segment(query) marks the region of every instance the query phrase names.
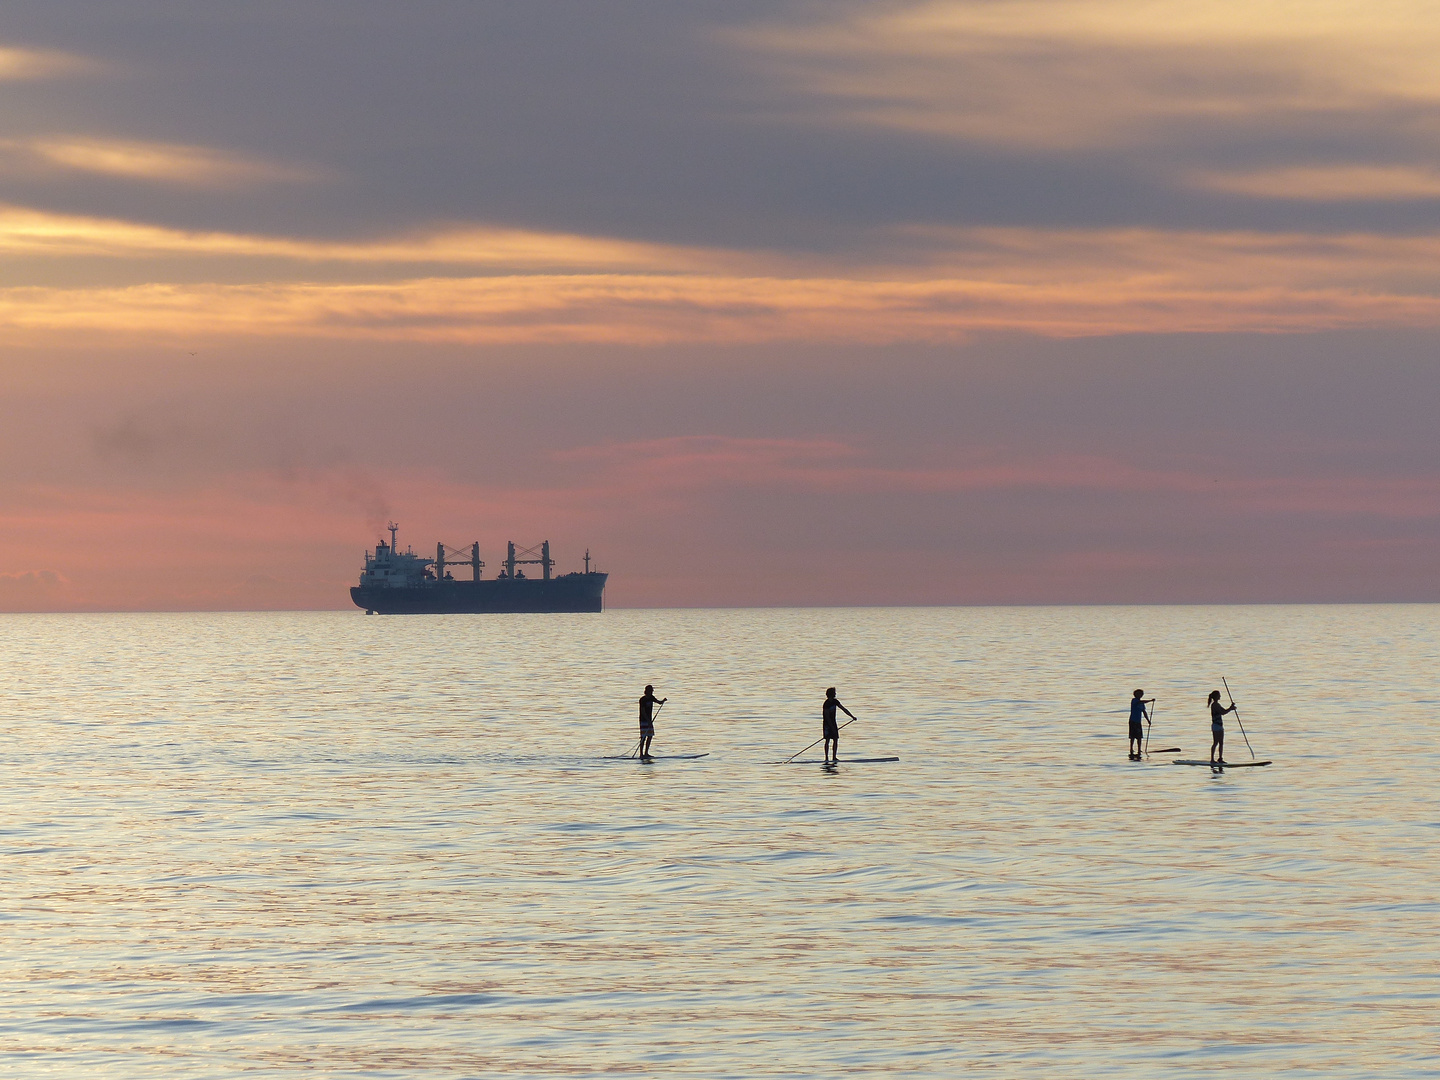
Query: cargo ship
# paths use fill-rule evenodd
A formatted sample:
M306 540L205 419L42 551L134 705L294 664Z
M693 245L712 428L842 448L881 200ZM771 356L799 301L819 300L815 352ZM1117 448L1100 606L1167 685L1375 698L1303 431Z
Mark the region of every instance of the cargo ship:
M466 553L463 548L448 552L443 544L437 544L434 560L417 554L411 549L399 552L396 539L398 524L390 522L390 542L379 541L372 554L367 551L359 585L351 588L352 601L368 614L539 613L601 612L607 574L591 569L590 552L585 551L585 571L554 576L549 542L519 551L511 540L502 569L496 578L483 579L478 541ZM456 580L448 568L468 566L472 573L471 580ZM527 577L521 566L540 566L540 576Z

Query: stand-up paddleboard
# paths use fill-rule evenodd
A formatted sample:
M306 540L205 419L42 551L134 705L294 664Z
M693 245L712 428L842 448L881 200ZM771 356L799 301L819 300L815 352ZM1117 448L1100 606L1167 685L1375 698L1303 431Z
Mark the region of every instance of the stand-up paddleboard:
M1264 760L1233 762L1213 762L1206 760L1174 760L1173 765L1206 766L1220 769L1240 767L1256 767L1272 765L1272 760Z
M866 763L895 762L900 760L898 756L886 757L865 758L857 759L841 759L832 762L828 762L822 759L800 759L789 761L772 762L767 764L843 764Z
M692 760L709 756L708 751L707 753L668 755L648 755L644 756L624 755L604 756L602 760L625 760L643 762L659 760Z
M1174 753L1182 752L1182 748L1178 747L1174 747L1155 750L1145 752L1151 755Z

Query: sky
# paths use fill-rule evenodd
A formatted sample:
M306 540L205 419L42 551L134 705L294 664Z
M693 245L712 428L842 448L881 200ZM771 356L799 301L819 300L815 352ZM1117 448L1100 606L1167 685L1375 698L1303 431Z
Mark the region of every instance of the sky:
M1440 16L1432 4L1394 0L1164 4L1129 0L445 0L188 4L142 0L7 0L0 17L0 611L346 608L363 557L392 519L419 552L478 541L493 573L508 541L550 544L565 572L588 551L608 573L610 606L1440 601Z

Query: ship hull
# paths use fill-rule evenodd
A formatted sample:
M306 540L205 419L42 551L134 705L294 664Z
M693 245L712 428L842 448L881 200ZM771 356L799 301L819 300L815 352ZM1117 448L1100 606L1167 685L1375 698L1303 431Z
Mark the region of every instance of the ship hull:
M368 613L400 614L501 613L572 613L599 612L603 610L603 592L608 574L568 574L549 580L524 578L433 582L411 587L383 587L357 586L350 589L353 602Z

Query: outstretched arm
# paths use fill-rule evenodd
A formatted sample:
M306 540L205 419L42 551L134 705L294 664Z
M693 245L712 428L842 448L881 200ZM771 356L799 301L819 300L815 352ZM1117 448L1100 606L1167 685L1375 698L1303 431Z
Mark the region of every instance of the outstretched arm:
M837 702L838 707L852 720L855 719L854 715L846 708Z

